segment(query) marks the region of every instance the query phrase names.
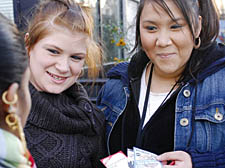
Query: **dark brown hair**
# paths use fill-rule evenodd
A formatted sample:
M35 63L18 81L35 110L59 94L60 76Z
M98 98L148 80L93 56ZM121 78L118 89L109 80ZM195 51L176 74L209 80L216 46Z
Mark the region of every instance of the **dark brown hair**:
M14 24L0 13L0 60L1 58L0 65L0 94L2 95L3 92L8 89L8 88L11 84L15 82L19 84L20 84L25 71L27 69L28 63L28 59L26 54L26 50L24 44L23 38L21 34L19 32Z
M193 37L193 41L195 39L195 35L194 34L198 27L197 26L199 14L202 18L202 29L200 34L201 42L201 46L199 49L207 47L211 45L213 41L215 41L218 35L219 31L219 22L218 11L213 1L211 0L173 0L174 4L179 8L183 15L186 21L187 22ZM140 18L145 4L150 3L155 3L161 6L168 14L172 19L174 19L173 14L165 2L165 0L141 0L137 11L136 20L136 36L135 45L132 51L134 51L137 49L141 48L140 31Z
M204 61L204 58L201 53L202 52L213 44L218 36L219 32L219 19L218 10L213 0L173 0L174 4L178 7L183 15L188 25L193 37L193 41L195 41L195 33L198 28L198 19L200 15L202 18L202 28L200 33L201 45L198 49L194 49L190 58L187 63L185 68L178 82L183 81L187 74L191 75L195 80L197 73L201 70L201 66ZM169 8L165 1L166 0L141 0L137 11L136 20L136 35L135 46L131 52L143 52L142 47L140 36L140 19L144 6L148 3L154 3L158 5L164 9L171 18L173 20L175 20L172 12Z

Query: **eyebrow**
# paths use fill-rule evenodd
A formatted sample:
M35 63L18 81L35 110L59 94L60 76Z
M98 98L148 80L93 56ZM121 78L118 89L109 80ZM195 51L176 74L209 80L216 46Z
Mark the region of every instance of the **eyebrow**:
M185 21L185 19L183 18L176 18L174 19L169 21L172 22ZM156 24L157 22L151 20L147 20L147 19L143 21L143 23L147 23Z
M62 49L54 45L50 44L46 44L45 48L46 47L52 47L58 50L63 51Z
M64 51L62 49L54 45L50 44L46 44L45 48L46 47L47 48L48 47L52 47L60 51L60 52ZM73 55L86 55L88 53L84 52L86 53L78 52L76 53L70 54Z

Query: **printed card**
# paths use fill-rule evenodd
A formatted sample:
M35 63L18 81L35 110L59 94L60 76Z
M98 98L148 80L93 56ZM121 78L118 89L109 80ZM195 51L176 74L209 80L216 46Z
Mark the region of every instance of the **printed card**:
M105 166L107 168L129 168L128 165L128 160L125 154L121 151L118 152L105 158L101 159L101 161Z
M161 163L161 162L156 159L157 155L153 153L135 147L132 149L127 149L127 156L121 151L118 152L105 158L101 159L101 161L105 166L107 168L161 168L163 167Z
M160 162L156 159L157 155L153 153L146 151L135 147L133 148L134 154L134 168L160 168L164 167L162 166L161 162Z

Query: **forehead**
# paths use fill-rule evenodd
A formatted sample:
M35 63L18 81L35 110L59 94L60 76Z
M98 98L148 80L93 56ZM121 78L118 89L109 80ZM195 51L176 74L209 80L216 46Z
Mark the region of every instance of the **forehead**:
M151 1L145 1L145 3L142 12L141 17L152 17L152 18L156 17L156 19L161 19L165 17L166 16L172 18L170 19L184 18L182 13L181 11L174 2L173 0L164 0L163 2L161 1L149 0Z
M86 51L87 45L88 36L86 33L75 31L72 32L66 29L58 28L54 28L50 30L46 36L39 41L39 44L42 45L46 46L47 45L51 45L59 48L63 50L68 50L73 51L77 50Z

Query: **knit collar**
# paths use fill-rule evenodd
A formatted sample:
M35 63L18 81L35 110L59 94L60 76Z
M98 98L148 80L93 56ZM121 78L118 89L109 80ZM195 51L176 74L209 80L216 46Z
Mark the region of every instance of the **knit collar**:
M93 114L94 109L92 104L89 100L85 91L81 85L76 83L65 91L60 94L53 94L44 92L40 92L36 90L32 84L29 85L32 99L32 104L31 111L28 117L28 123L32 124L43 129L58 133L71 134L80 133L90 135L94 134L95 126Z

